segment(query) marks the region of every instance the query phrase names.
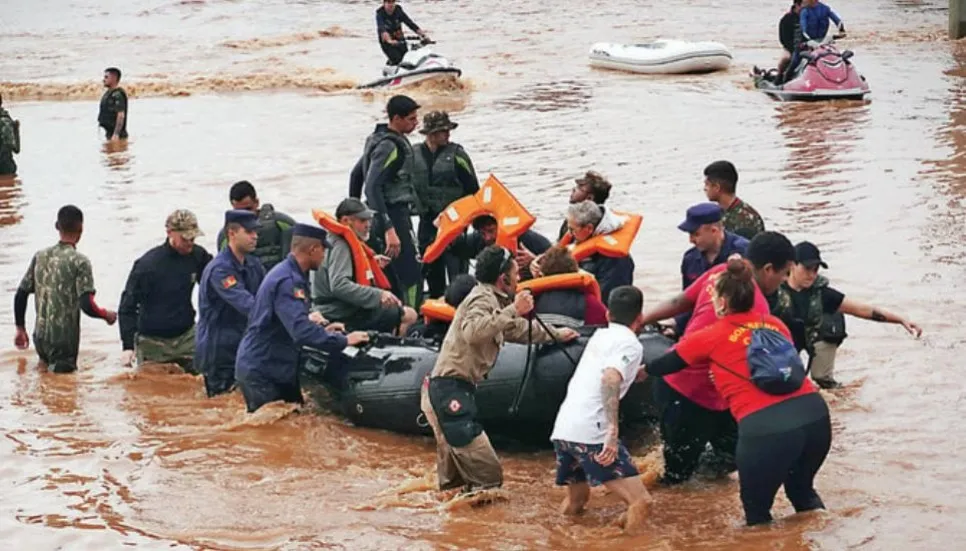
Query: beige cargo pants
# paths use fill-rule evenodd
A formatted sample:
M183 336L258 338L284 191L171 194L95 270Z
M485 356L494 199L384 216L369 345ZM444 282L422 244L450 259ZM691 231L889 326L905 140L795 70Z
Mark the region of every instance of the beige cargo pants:
M811 364L810 369L810 374L813 379L822 379L826 380L833 379L834 365L837 352L839 345L823 341L819 341L814 344L814 354L810 359Z

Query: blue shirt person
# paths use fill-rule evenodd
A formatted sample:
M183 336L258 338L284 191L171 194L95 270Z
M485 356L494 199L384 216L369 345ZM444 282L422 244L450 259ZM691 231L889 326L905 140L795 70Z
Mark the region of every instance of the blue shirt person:
M828 6L817 0L804 0L802 9L799 14L800 28L805 41L822 41L825 37L828 31L829 23L830 18L838 27L841 32L845 31L844 24L836 13Z
M199 320L197 324L196 348L194 358L196 370L203 374L207 393L209 397L230 391L235 384L234 370L236 353L245 330L258 288L265 276L265 270L259 258L252 254L257 246L258 214L245 210L230 210L225 213L224 231L227 238L227 246L219 252L203 271L199 287Z
M743 237L725 230L722 223L723 211L717 203L705 202L694 205L687 210L685 219L677 228L688 234L693 247L684 253L681 265L682 289L686 289L712 267L726 262L729 256L736 253L744 257L749 241ZM690 312L675 317L676 332L681 335L690 319Z
M333 353L368 340L368 334L364 332L351 333L347 336L324 328L310 320L310 292L308 272L319 268L324 258L327 232L321 227L298 223L294 226L291 253L268 273L256 294L246 330L239 346L235 366L235 376L246 402L248 413L254 412L266 403L281 400L291 403L303 403L298 375L300 348L307 346Z

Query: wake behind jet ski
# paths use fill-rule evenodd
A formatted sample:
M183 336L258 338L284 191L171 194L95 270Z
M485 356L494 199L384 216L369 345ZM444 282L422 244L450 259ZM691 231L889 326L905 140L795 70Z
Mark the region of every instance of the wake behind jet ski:
M857 70L851 60L854 54L851 50L840 51L834 46L834 41L845 36L842 34L834 36L830 35L821 43L802 52L798 64L787 79L776 69L765 71L755 66L751 74L756 88L776 99L784 101L807 101L841 99L862 100L870 91L867 81Z
M392 89L409 85L426 80L440 78L457 78L461 76L462 71L456 67L445 57L435 52L431 45L436 44L431 39L414 36L405 37L408 48L401 62L397 65L392 65L387 62L382 71L382 77L366 84L358 86L359 89L382 88Z

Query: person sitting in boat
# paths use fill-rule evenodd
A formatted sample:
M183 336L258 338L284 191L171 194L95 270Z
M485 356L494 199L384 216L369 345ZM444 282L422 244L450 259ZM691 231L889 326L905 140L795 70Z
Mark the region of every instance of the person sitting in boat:
M489 215L481 215L473 220L472 225L475 232L459 236L450 246L451 250L457 258L468 261L480 253L483 249L496 243L498 232L498 224L497 219ZM516 255L517 262L521 267L521 280L527 280L533 277L529 269L530 263L536 258L551 248L552 244L548 238L533 230L528 230L519 237Z
M520 288L529 289L534 293L535 303L534 313L539 315L544 322L555 325L575 328L587 325L607 325L607 309L600 298L600 289L594 277L590 273L580 271L577 262L567 247L557 245L550 248L543 256L541 263L542 277L532 279L522 284Z
M425 325L420 333L424 338L435 340L444 337L452 321L455 310L478 283L477 279L469 273L456 276L444 292L442 304L437 301L429 300L423 303L422 309L426 320ZM432 308L426 308L429 306L439 306L440 312L429 312Z
M428 40L426 33L405 13L402 7L397 5L396 0L382 0L382 6L376 10L376 16L377 36L382 50L387 57L387 65L399 66L408 50L403 34L402 24L404 24L423 39Z
M312 287L313 309L329 320L343 323L349 331L365 330L404 335L417 318L415 310L403 304L390 290L391 286L382 269L390 261L387 257L375 254L366 244L369 235L374 213L357 198L346 198L336 209L336 220L324 216L319 219L320 224L328 230L331 248L319 270L315 272Z
M572 253L582 269L594 275L600 286L602 302L606 302L612 289L620 286L632 284L635 264L630 254L630 248L640 226L641 216L632 215L618 215L604 205L598 205L589 199L569 206L567 215L568 233L559 243L573 247ZM537 278L543 274L541 266L542 258L538 257L531 265L531 270Z
M777 67L777 75L784 75L787 70L796 50L797 45L800 41L800 12L802 8L802 0L794 0L788 12L784 14L779 23L779 39L784 51Z
M611 183L602 175L596 171L591 170L586 172L582 178L575 179L575 185L571 192L569 199L569 204L574 204L579 203L588 199L599 205L603 205L609 197L611 187ZM568 228L565 219L561 225L557 239L560 240L567 234Z

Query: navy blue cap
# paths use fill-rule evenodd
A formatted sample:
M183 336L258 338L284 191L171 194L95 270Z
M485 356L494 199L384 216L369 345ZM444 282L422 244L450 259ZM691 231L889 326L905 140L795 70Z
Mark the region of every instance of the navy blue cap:
M246 230L253 231L258 228L258 216L251 211L238 209L225 211L225 225L236 223L242 225Z
M701 225L719 222L722 217L722 208L716 203L706 202L697 204L689 208L686 213L686 219L677 227L682 231L689 233L695 232Z
M329 247L327 240L327 234L326 230L316 225L317 226L301 223L296 223L293 230L293 236L300 236L320 240L325 248Z

